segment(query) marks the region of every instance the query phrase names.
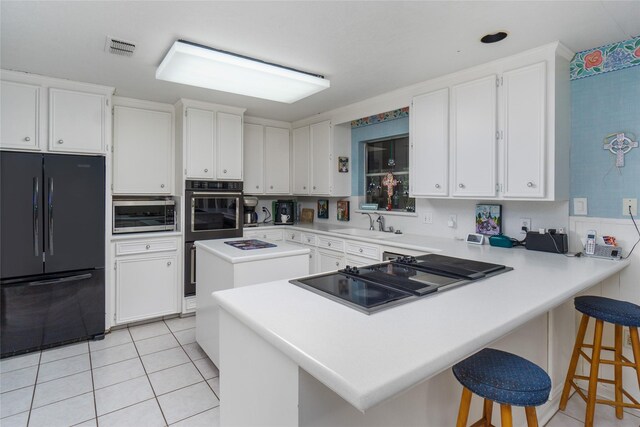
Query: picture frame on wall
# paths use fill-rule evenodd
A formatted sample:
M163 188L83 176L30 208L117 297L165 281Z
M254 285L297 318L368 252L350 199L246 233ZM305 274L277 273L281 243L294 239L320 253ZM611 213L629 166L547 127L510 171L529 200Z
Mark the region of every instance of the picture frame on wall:
M337 220L342 221L349 221L350 219L350 215L349 208L350 202L348 201L338 201L337 204Z
M478 204L476 207L475 223L476 221L476 233L490 236L502 234L502 206L498 204Z
M318 199L317 204L317 214L319 219L328 219L329 217L328 206L329 200L327 199Z
M341 173L348 173L349 171L349 157L338 157L338 172Z

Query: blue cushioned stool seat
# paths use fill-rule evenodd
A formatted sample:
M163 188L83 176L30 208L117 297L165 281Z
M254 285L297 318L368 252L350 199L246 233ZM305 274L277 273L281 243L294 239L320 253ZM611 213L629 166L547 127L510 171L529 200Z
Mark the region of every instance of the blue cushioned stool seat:
M574 299L575 308L582 313L594 318L602 320L606 322L625 326L636 327L640 327L640 306L632 303L598 296L581 296Z
M533 363L519 356L499 350L486 348L457 364L453 368L453 373L460 383L475 394L498 403L519 406L538 406L545 403L548 399L551 387L551 380L545 371Z

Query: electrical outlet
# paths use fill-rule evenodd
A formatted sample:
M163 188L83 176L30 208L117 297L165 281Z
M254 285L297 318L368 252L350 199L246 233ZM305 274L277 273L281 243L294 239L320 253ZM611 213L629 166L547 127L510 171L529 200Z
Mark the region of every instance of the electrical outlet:
M423 223L426 224L432 224L433 222L433 213L431 212L425 212L423 216Z
M453 214L449 214L448 217L448 222L447 224L449 228L456 228L457 220L457 215Z
M526 234L525 227L527 231L531 231L531 219L529 218L520 218L520 230L521 230L520 234Z
M629 209L631 209L631 215L636 216L637 216L637 199L635 198L623 198L623 215L629 216Z

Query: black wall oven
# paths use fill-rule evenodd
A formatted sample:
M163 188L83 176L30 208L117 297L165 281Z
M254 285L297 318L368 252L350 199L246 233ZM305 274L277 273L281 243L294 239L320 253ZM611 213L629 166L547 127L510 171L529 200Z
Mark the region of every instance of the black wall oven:
M235 237L241 237L243 232L243 189L242 182L218 181L193 181L187 180L185 186L185 286L185 296L195 295L196 289L195 279L196 275L196 258L194 242L200 240L205 240Z

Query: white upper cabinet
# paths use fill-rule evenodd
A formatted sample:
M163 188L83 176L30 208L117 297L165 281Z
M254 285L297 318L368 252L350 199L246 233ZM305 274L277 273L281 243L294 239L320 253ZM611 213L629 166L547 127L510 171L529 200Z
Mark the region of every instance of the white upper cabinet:
M483 78L453 86L451 98L451 116L452 190L452 196L475 197L496 197L496 164L497 160L496 139L496 100L497 96L495 75L490 75Z
M217 112L217 170L216 175L219 180L242 180L243 176L243 151L242 128L242 116L223 112Z
M162 104L134 101L137 107L120 105L114 106L114 143L113 166L113 194L165 194L169 195L173 193L173 182L174 122L173 107Z
M214 153L216 129L216 120L215 113L210 111L193 108L188 108L186 118L186 162L187 176L191 178L206 179L212 179L215 177L214 164Z
M415 97L411 107L411 125L410 136L411 144L410 167L410 190L411 196L448 196L449 128L449 93L448 88L439 90Z
M49 151L85 153L105 153L104 137L106 97L104 95L57 89L49 89Z
M264 127L261 125L245 123L244 128L243 140L244 146L244 192L247 194L264 194Z
M289 129L270 127L265 127L265 149L264 153L265 165L265 193L270 194L290 194L290 134Z
M546 63L542 62L533 65L508 71L503 74L502 87L502 101L504 122L503 126L504 192L504 197L535 198L541 198L545 196L545 171L546 91Z
M304 127L293 130L293 145L292 149L293 153L292 171L293 175L293 195L309 195L309 165L310 159L309 155L310 145L310 129L308 125Z
M6 81L2 81L0 89L1 104L0 117L1 132L0 137L0 148L11 148L33 150L39 150L39 100L40 88L37 86Z
M311 184L310 195L329 195L331 190L330 185L330 170L333 164L332 160L331 145L331 126L329 121L316 124L310 126L310 150L311 156L310 160L311 170Z
M185 179L204 180L220 180L239 181L243 180L243 117L244 109L184 99L182 99L175 104L177 137L177 156L178 168L182 167L184 173L178 177L180 187Z

